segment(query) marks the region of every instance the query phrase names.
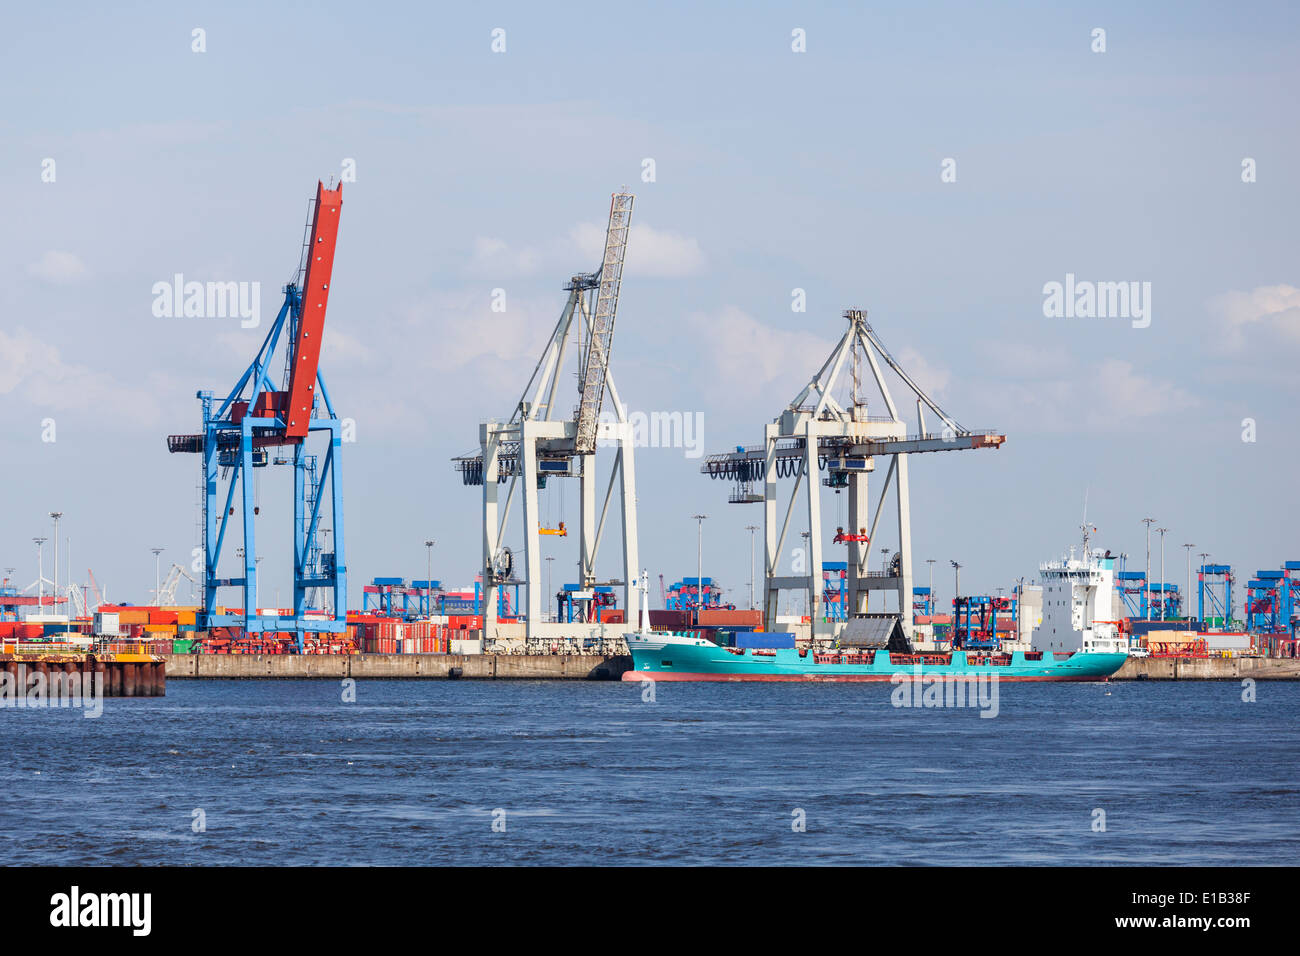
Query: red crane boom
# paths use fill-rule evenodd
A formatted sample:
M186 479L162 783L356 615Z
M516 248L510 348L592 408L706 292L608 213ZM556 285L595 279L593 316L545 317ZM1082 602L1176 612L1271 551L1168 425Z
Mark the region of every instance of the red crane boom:
M313 405L325 317L341 208L341 184L331 191L319 182L302 294L301 312L292 349L292 360L287 403L285 438L306 439Z

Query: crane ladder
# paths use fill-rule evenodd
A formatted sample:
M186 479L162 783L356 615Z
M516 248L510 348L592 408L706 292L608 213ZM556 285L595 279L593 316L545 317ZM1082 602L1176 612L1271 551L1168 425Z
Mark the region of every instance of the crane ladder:
M604 254L600 271L597 296L581 379L581 400L578 410L575 449L578 454L589 454L595 451L598 425L604 395L626 247L634 197L631 193L621 192L612 196Z

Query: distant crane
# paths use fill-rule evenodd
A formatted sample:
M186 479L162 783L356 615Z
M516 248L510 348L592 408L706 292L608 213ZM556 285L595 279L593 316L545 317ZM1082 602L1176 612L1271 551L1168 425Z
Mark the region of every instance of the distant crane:
M189 580L192 585L198 586L197 580L178 564L173 563L160 588L158 601L160 606L176 606L176 592L177 586L182 578Z
M104 593L96 580L92 569L87 569L90 591L93 596L93 607L96 609L101 605L107 602Z
M205 479L204 516L204 606L201 627L241 627L245 632L282 631L294 633L300 651L304 632L343 632L346 626L346 577L342 488L339 467L344 424L335 412L319 364L341 209L341 186L329 190L319 181L297 271L284 289L285 299L255 358L226 398L217 404L208 390L196 393L202 405L203 434L169 436L169 451L202 454ZM268 448L290 448L291 453L274 461L294 466L293 497L294 605L291 615L258 615L255 519L261 510L256 498L255 469L269 464ZM218 571L230 524L241 527L240 570L225 578ZM217 613L218 591L225 586L241 589L242 614ZM330 617L305 616L314 589L323 589L332 596ZM325 551L318 542L324 501L328 500L334 550ZM279 390L271 382L274 357L282 337L285 341L284 374ZM316 454L307 452L311 433L327 435L318 472ZM222 503L218 501L219 470L227 485ZM238 487L240 516L234 519Z
M526 632L529 640L572 637L572 627L543 620L541 534L554 532L539 527L538 492L550 478L578 477L580 489L578 576L580 600L595 600L596 560L615 487L619 490L622 525L623 580L605 582L605 586L622 585L626 621L636 624L639 598L633 428L618 395L610 366L615 322L634 197L625 190L612 194L603 255L598 271L574 274L564 286L570 296L509 422L489 421L479 425L479 451L453 460L466 485L483 487L482 557L486 639L496 639L498 586L512 582L513 564L503 543L516 490L522 488L525 555L523 564L526 589ZM565 414L558 408L557 395L570 339L576 336L581 352L577 359L579 401L576 411ZM614 446L615 455L601 510L596 509L596 453L598 446ZM606 391L613 404L611 420L600 420ZM627 624L606 625L609 635L622 634ZM508 481L508 488L502 505L499 487Z

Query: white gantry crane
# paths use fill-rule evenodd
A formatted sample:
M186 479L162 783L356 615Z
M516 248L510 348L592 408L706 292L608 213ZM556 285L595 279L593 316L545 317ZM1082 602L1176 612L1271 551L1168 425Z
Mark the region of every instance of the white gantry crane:
M191 585L196 589L199 585L195 578L179 564L173 563L161 585L157 600L158 606L176 606L176 593L177 587L182 577L190 581Z
M563 288L570 292L562 313L509 422L487 421L479 426L480 451L454 460L466 485L482 485L484 637L488 642L497 638L499 587L517 583L513 553L503 544L517 490L523 499L524 569L526 634L529 641L580 636L572 623L544 621L543 607L554 606L554 595L543 595L545 577L540 544L541 534L567 535L567 530L541 528L538 493L550 478L578 477L580 488L577 571L580 588L575 600L592 599L597 584L622 585L626 622L636 623L639 608L634 433L618 394L610 366L613 335L634 196L622 190L612 195L603 258L598 272L573 275ZM623 556L622 581L597 582L594 569L615 489L619 491ZM575 412L560 395L560 382L571 340L576 343L579 402ZM616 449L600 512L596 513L596 448ZM628 624L604 626L605 636L621 636ZM606 391L613 405L612 414L601 418ZM501 485L508 482L505 500L501 502Z
M911 641L913 596L908 456L919 453L1000 447L1006 437L993 431L968 431L943 411L917 384L883 346L860 309L843 312L849 326L831 355L805 388L765 430L763 445L708 457L700 469L715 478L734 479L733 503L763 503L765 536L765 627L775 629L780 592L789 589L807 598L813 638L836 638L849 620L867 618L871 591L897 592L898 610L876 616L891 629L896 618L906 639ZM825 487L848 491L848 526L837 530L836 543L848 546L845 620L824 620L821 491ZM801 574L781 575L780 562L801 486L806 486L808 551ZM869 569L870 551L891 485L897 505L897 547L879 570ZM916 397L917 431L910 434L880 368L883 361ZM868 401L859 393L861 361L866 358L885 414L868 414ZM869 526L868 479L879 456L890 461ZM832 397L846 364L851 364L851 390L847 408ZM778 522L778 482L782 477L795 479L782 520ZM927 429L926 407L938 418L938 431Z

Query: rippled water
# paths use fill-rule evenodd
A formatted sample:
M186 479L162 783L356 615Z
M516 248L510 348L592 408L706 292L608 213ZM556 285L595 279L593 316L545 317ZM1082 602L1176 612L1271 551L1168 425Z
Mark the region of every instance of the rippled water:
M171 681L166 699L106 701L104 717L88 721L77 711L0 711L8 759L0 762L0 827L8 863L109 864L879 863L890 864L1079 863L1295 864L1300 858L1300 774L1297 770L1300 684L1260 682L1255 703L1243 703L1241 685L1229 683L1002 684L997 718L981 719L977 709L902 709L891 706L889 685L659 684L652 704L635 684L573 682L361 681L355 703L342 703L339 684L327 681ZM796 808L806 814L806 833L792 830ZM202 809L207 830L193 832L194 810ZM496 809L504 809L505 832L492 831ZM1093 832L1097 808L1105 812L1106 832Z

